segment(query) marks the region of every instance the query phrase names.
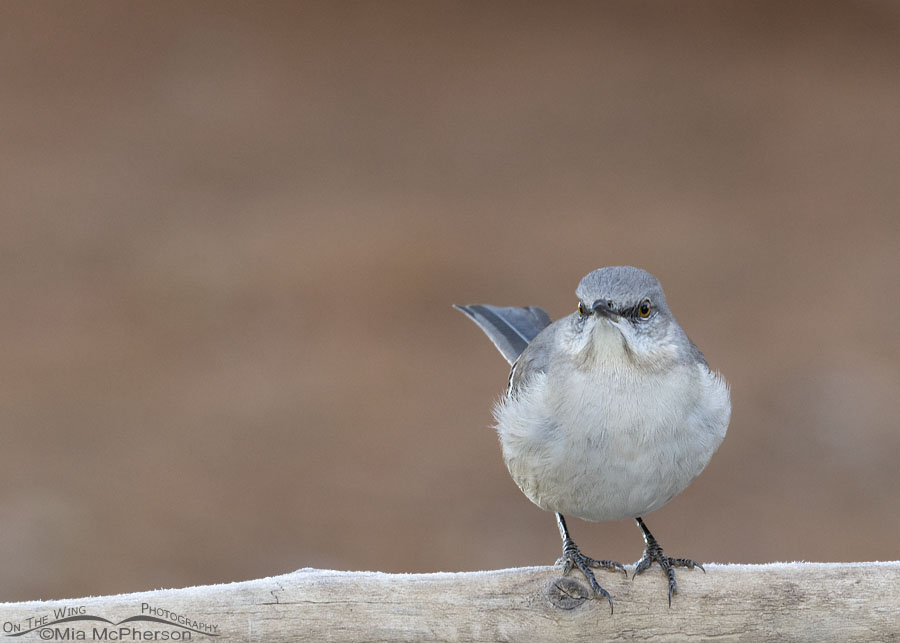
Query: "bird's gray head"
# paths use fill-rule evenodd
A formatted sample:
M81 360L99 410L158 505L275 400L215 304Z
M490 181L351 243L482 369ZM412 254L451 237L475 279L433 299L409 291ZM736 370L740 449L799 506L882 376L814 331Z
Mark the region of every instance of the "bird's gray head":
M583 360L626 361L636 366L652 370L678 363L703 361L703 357L685 334L667 306L664 293L658 279L642 269L628 266L615 266L598 269L586 275L577 286L578 305L576 312L571 316L572 346Z

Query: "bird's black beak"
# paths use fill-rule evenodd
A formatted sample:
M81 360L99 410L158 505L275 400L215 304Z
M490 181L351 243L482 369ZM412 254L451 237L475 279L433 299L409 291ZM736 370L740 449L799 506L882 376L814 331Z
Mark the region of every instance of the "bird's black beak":
M608 300L596 300L592 306L593 312L599 316L607 318L613 321L618 320L619 315L613 307L613 302Z

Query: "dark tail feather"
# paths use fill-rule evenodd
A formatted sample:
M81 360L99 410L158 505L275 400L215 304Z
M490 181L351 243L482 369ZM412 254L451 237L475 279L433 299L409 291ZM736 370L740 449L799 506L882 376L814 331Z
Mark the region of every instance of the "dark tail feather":
M535 336L552 322L545 311L537 307L501 307L486 305L474 305L464 306L454 305L454 307L469 316L487 335L508 362L512 364Z

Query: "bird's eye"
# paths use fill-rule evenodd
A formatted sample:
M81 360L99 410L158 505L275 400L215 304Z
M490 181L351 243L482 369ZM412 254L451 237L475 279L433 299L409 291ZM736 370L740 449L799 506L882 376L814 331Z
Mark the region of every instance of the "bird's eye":
M585 314L585 308L582 302L580 300L577 306L577 311L579 315L583 317Z
M651 311L651 305L649 299L645 299L641 301L638 307L638 314L641 319L646 319L650 317Z

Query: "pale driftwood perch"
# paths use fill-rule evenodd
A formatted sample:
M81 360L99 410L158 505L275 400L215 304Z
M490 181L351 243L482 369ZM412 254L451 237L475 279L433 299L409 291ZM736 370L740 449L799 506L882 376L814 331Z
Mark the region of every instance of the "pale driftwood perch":
M587 587L576 572L563 580L557 568L541 567L470 573L392 574L304 569L287 575L238 583L82 599L0 605L1 637L16 633L14 628L65 607L77 614L101 617L112 623L73 621L49 626L85 631L90 641L92 627L136 627L144 631L176 631L170 626L140 621L118 626L118 622L151 609L190 624L215 625L216 638L193 632L192 640L233 641L539 641L670 640L709 639L747 641L876 641L900 639L900 562L880 563L830 564L707 565L707 572L680 570L679 589L671 609L667 607L664 577L657 568L633 581L607 572L598 577L615 599L615 613L611 617L606 600L586 600ZM10 640L55 640L37 630Z

